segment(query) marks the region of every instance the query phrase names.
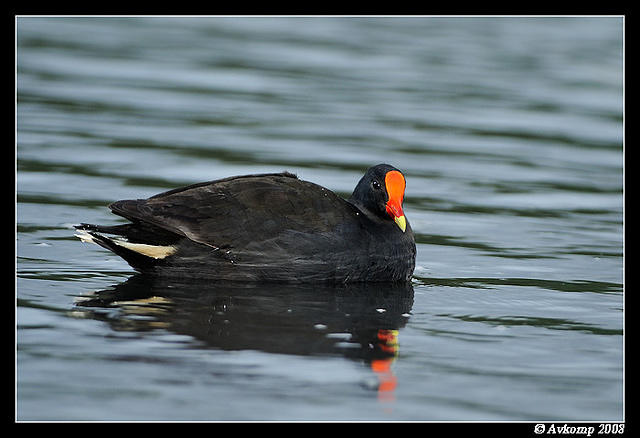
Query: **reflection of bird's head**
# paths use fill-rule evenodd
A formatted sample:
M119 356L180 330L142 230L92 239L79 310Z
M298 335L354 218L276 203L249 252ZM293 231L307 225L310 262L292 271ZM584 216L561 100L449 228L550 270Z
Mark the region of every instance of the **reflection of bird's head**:
M377 376L379 381L378 390L378 397L382 400L389 400L393 399L393 392L397 385L397 377L392 373L391 366L397 357L398 351L398 330L392 330L380 329L377 334L378 342L376 346L381 351L389 355L388 357L380 358L372 360L370 365L372 370Z

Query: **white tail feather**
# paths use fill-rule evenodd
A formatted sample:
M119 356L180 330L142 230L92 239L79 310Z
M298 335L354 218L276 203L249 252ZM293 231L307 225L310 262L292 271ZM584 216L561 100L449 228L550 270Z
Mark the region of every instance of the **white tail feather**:
M162 259L173 254L177 251L177 248L173 246L169 246L153 245L137 243L132 243L121 239L109 238L101 236L115 244L145 256L157 259ZM93 236L85 230L80 230L74 235L84 242L92 243L96 244Z

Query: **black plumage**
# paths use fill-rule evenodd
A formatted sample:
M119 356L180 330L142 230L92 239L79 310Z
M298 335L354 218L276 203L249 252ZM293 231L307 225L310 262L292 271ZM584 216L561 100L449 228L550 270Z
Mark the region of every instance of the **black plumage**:
M351 197L345 200L326 188L300 179L289 172L238 176L191 185L161 193L146 199L116 201L108 207L116 214L128 219L130 223L113 226L83 224L76 226L82 239L96 243L118 254L139 272L176 277L196 277L220 280L310 282L408 281L414 271L416 250L413 233L401 210L404 193L404 177L393 166L383 164L370 168L358 183ZM390 174L397 179L386 178Z

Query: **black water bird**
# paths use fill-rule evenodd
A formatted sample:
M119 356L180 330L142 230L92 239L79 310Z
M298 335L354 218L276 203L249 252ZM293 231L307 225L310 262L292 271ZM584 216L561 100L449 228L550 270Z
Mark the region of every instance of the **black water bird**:
M289 172L237 176L195 184L163 192L147 199L121 200L108 205L112 212L127 219L130 223L112 226L82 224L75 226L79 239L105 247L120 256L139 272L172 277L192 277L238 281L325 282L409 281L415 266L416 249L414 235L402 209L406 182L403 174L393 166L381 164L368 169L358 183L349 199L344 199L322 186L301 180Z

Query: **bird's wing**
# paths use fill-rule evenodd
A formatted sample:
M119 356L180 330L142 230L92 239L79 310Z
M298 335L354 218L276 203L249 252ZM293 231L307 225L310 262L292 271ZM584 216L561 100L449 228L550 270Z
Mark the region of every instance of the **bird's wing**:
M352 214L352 206L329 190L315 184L303 181L288 173L241 176L192 185L164 192L147 199L117 201L109 206L114 213L133 221L148 223L206 245L217 247L242 247L261 241L277 240L283 233L318 234L331 232L344 221L345 216Z

